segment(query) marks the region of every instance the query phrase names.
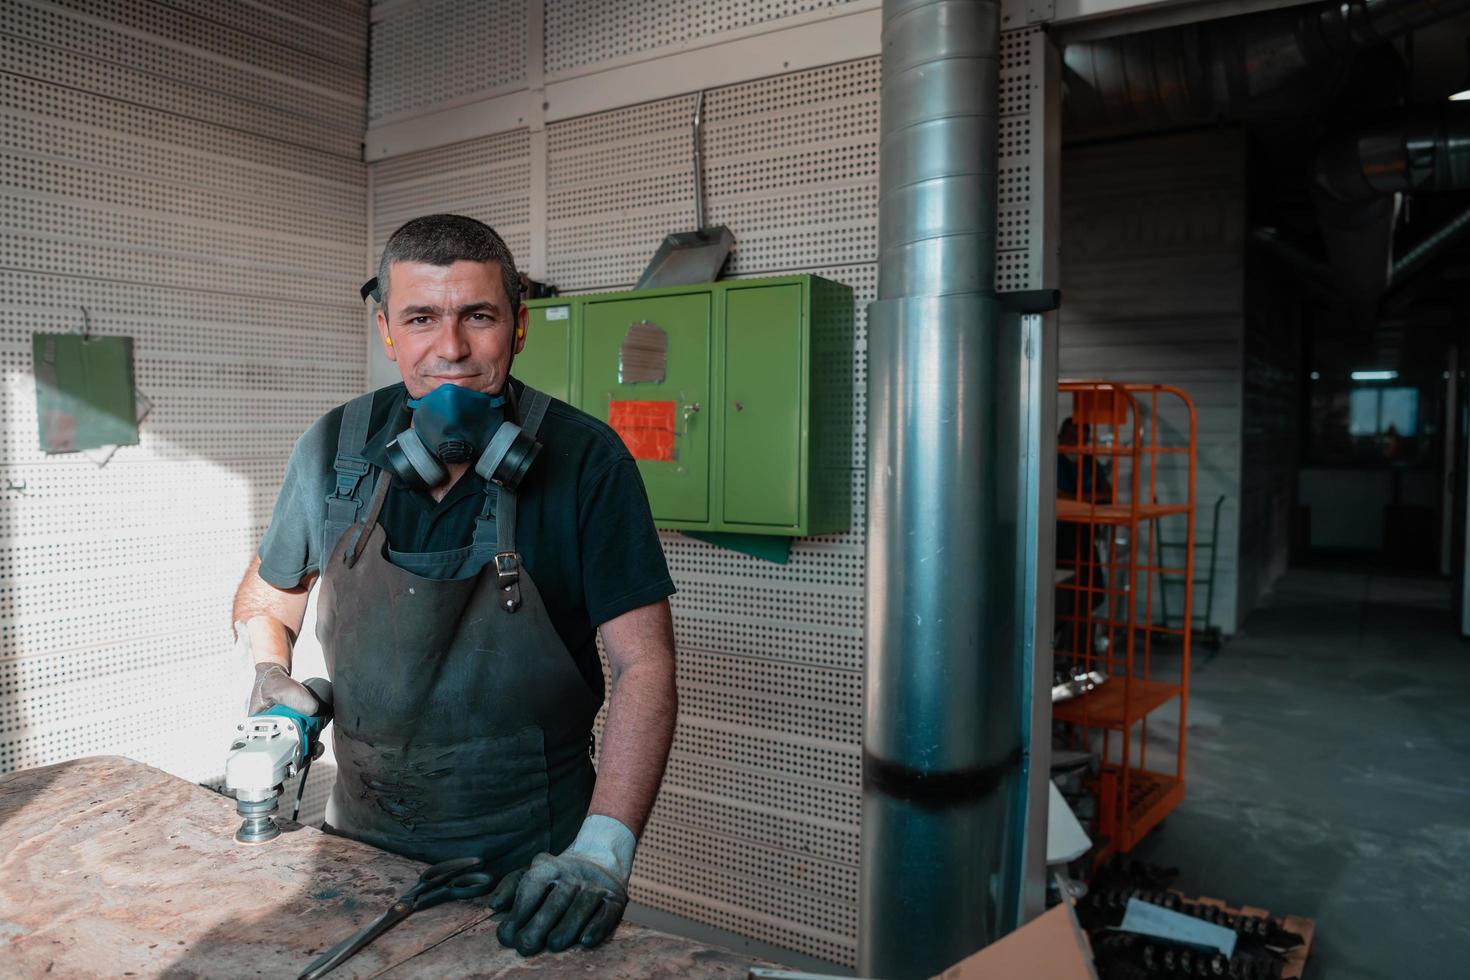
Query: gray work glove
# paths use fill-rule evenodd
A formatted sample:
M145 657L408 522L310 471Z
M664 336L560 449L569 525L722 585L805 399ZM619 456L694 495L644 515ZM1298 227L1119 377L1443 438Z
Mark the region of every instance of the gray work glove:
M496 932L500 943L530 957L545 948L557 953L579 944L587 949L599 945L615 931L628 902L627 885L636 838L625 825L613 818L595 814L587 817L574 843L559 855L538 854L527 869L515 871L502 880L488 901L493 911L511 910Z
M302 684L292 678L283 666L273 661L255 664L255 677L249 700L248 715L256 715L275 705L281 705L308 716L317 714L319 704L317 697Z

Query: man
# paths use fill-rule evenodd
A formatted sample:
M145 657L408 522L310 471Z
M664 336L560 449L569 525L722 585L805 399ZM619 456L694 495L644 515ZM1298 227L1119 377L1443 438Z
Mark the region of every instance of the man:
M1092 643L1087 645L1089 630L1083 623L1091 624L1097 609L1111 610L1112 596L1107 589L1105 567L1096 538L1099 530L1092 524L1058 520L1055 544L1055 567L1072 575L1056 587L1054 643L1060 676L1070 677L1077 666L1076 656L1106 654L1107 634L1100 626L1093 630ZM1092 442L1092 427L1086 423L1079 427L1071 416L1062 421L1057 438L1056 479L1059 500L1076 501L1099 505L1111 504L1113 497L1108 467Z
M1113 492L1109 479L1109 469L1104 458L1099 455L1091 442L1092 426L1086 423L1079 427L1070 415L1061 424L1057 439L1058 449L1056 467L1059 499L1079 500L1101 504L1112 503ZM1087 452L1085 458L1079 458L1078 452Z
M315 697L288 674L311 585L320 580L317 630L334 687L334 743L338 772L327 811L327 829L423 861L479 855L499 881L491 906L510 910L497 935L525 954L602 942L621 918L634 848L656 797L671 742L676 708L669 594L674 592L635 463L613 430L578 410L533 391L511 377L512 360L525 344L528 318L511 254L497 233L480 222L454 215L433 215L409 221L388 240L379 264L377 324L385 351L404 381L330 411L297 441L265 538L237 593L233 615L257 668L250 712L279 703L310 713ZM612 681L598 770L589 761L591 725L605 694L595 638L600 630Z

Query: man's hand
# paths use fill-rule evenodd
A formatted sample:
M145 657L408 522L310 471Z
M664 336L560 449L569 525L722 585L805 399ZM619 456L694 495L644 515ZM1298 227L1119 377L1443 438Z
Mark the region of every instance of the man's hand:
M628 901L627 887L636 840L631 830L614 818L594 813L586 818L576 840L561 855L538 854L529 868L510 873L492 893L488 905L497 912L511 909L496 933L501 944L529 957L545 948L557 953L578 944L587 948L599 945L612 934L622 917Z
M316 715L320 704L315 695L301 683L292 678L283 666L274 662L255 664L255 679L249 698L248 715L256 715L275 705L281 705L306 716Z

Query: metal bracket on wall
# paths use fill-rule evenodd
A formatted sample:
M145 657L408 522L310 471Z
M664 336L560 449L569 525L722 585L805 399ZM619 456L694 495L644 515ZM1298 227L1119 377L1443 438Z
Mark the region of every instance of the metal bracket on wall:
M1001 293L996 296L997 301L1004 309L1023 314L1036 314L1053 311L1059 308L1061 301L1061 291L1057 289L1038 289Z
M1026 0L1026 24L1035 24L1049 22L1055 19L1055 0Z
M680 533L687 537L733 551L777 564L785 565L789 562L792 538L779 535L747 534L731 532L704 532L687 530Z

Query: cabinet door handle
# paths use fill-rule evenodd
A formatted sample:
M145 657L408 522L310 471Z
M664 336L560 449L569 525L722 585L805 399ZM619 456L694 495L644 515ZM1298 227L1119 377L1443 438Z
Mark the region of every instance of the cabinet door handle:
M737 400L733 403L733 407L735 412L739 412L743 411L743 402Z

